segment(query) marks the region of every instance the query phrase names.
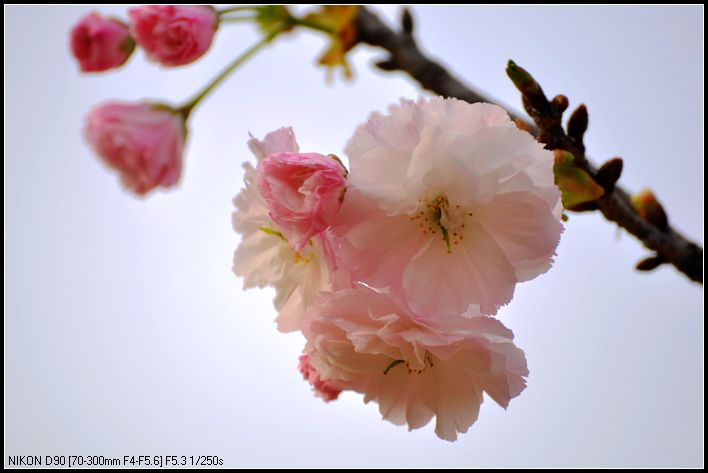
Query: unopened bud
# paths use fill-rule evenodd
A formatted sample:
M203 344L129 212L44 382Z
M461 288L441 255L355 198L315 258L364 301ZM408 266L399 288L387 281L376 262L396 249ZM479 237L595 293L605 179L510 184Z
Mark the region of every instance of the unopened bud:
M641 218L662 230L666 230L668 227L668 219L663 207L658 201L652 191L648 189L644 189L632 197L631 200L632 205Z
M414 28L414 24L412 16L408 8L404 8L402 13L401 22L402 30L404 34L409 35L413 33Z
M515 64L513 60L509 60L507 65L506 72L508 76L512 81L518 90L523 94L536 94L541 91L540 87L533 77L524 69Z
M567 128L567 134L577 142L575 143L582 144L584 134L587 129L589 121L587 107L582 103L571 115L568 121Z
M623 161L620 157L615 157L604 163L597 172L596 177L596 181L608 192L612 190L615 184L620 178L623 168Z
M568 108L569 103L567 97L564 95L557 95L552 99L551 104L553 111L560 115Z
M666 261L660 256L658 255L654 255L643 259L636 264L636 269L640 271L650 271L655 269Z

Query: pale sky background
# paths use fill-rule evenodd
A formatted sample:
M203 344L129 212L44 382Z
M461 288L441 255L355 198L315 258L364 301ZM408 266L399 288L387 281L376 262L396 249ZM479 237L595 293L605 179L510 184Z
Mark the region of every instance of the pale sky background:
M417 98L421 91L405 75L378 73L369 66L381 53L360 45L351 56L357 80L326 85L324 71L312 65L326 42L315 33L301 32L282 39L252 60L194 113L180 188L140 200L124 192L82 141L80 131L86 111L100 100L150 98L180 102L258 37L251 25L224 25L205 59L177 71L157 68L137 53L121 71L81 76L68 50L68 30L89 7L5 7L5 260L4 353L5 463L9 455L219 455L228 466L510 467L635 466L703 466L703 291L669 266L645 275L632 268L648 252L598 215L571 214L552 271L519 287L511 304L500 311L501 320L513 329L531 367L527 390L505 411L487 398L477 423L454 444L436 438L432 424L413 432L381 420L376 404L365 405L353 392L328 405L315 398L296 368L304 338L276 332L271 290L241 291L242 282L231 273L232 254L240 239L231 228L232 198L242 186L241 164L251 158L246 145L248 130L258 136L283 125L293 125L303 150L340 154L357 124L401 97ZM595 162L619 155L626 160L622 183L631 191L650 185L664 204L675 227L703 243L703 7L413 7L420 44L469 82L519 110L520 98L503 71L509 57L535 74L549 95L566 93L573 107L584 101L591 115L586 145ZM125 17L125 7L99 7L99 11ZM389 19L397 18L399 7L377 8Z

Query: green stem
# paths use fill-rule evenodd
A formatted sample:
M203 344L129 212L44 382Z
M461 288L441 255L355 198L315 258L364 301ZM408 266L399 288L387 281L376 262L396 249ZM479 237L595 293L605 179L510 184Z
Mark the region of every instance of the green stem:
M216 11L219 16L229 13L242 11L257 10L259 6L237 6L235 7L230 7L220 10Z
M232 73L241 65L253 56L257 52L272 41L281 31L275 31L267 36L257 43L252 46L238 57L231 63L227 66L199 92L191 100L177 110L187 119L189 115L194 107L219 85Z
M220 17L219 20L219 24L224 23L243 22L253 21L257 18L254 16L248 16L246 17Z
M315 30L327 33L328 34L336 34L336 31L315 22L309 21L311 20L296 18L292 19L294 25L301 26Z

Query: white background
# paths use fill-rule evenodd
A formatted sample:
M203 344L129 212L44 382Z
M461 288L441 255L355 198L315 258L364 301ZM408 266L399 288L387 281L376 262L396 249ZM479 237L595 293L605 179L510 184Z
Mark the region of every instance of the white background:
M241 163L251 158L245 144L248 130L259 136L284 124L294 126L303 150L340 154L357 123L401 97L416 98L421 92L405 75L377 73L369 66L380 53L360 45L351 55L357 80L326 85L324 71L312 65L325 40L312 32L293 33L259 55L214 94L192 117L184 174L179 189L138 199L122 191L115 177L94 158L80 137L83 117L91 105L110 98L182 101L258 37L250 25L224 25L207 57L178 71L157 68L137 53L120 72L81 76L68 51L68 30L89 7L12 7L5 7L5 287L5 462L9 455L219 455L229 466L699 466L703 464L703 289L668 266L646 275L632 269L647 251L598 215L571 215L551 272L518 288L513 302L499 313L525 351L531 372L527 390L505 411L487 400L477 423L454 444L436 438L431 425L412 433L381 420L376 408L350 393L327 405L314 397L296 369L303 338L276 332L270 290L244 291L231 270L232 253L240 238L231 230L231 199L241 187ZM650 185L668 210L672 224L697 241L703 242L703 7L413 7L421 45L469 82L519 110L521 101L503 71L509 57L534 73L549 94L566 93L573 107L585 101L591 115L586 144L596 162L618 155L626 159L622 182L631 190ZM398 16L398 7L380 9L390 20ZM124 7L99 7L125 18Z

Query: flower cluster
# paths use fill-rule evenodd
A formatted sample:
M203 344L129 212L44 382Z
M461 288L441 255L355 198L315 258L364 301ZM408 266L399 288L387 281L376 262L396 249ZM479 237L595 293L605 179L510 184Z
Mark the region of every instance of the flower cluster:
M206 54L212 43L216 32L221 25L250 23L258 27L263 38L240 54L191 98L181 105L175 106L153 101L131 102L108 102L93 108L87 117L84 135L88 143L107 166L118 173L125 188L139 196L145 196L155 189L175 187L180 178L189 117L194 108L243 63L280 35L291 31L296 27L308 28L329 35L334 43L320 63L330 68L341 66L350 74L344 54L354 46L356 6L325 6L302 17L293 14L285 5L239 5L218 9L205 5L142 5L128 9L128 22L93 12L86 14L75 24L70 33L70 49L83 73L107 72L125 64L138 45L143 50L148 61L170 68L191 64ZM285 235L291 241L299 232L300 243L298 249L320 231L335 214L325 214L333 208L327 201L323 207L307 209L313 219L302 224L312 226L305 228L294 222L293 234ZM270 173L277 174L277 168L286 169L289 165L285 157L283 163L273 161ZM279 189L268 190L270 184L264 183L266 193L277 194ZM294 218L302 223L305 216L295 211ZM309 161L316 163L320 158L313 155ZM291 204L281 202L284 211ZM317 187L327 183L311 183ZM326 173L322 177L327 180L330 176Z
M125 63L134 50L136 43L143 49L150 60L164 66L172 67L189 64L201 57L209 48L218 25L217 14L213 7L184 5L144 5L129 9L130 26L115 18L106 18L95 12L88 13L77 22L70 34L71 50L78 62L82 72L101 72L118 67Z
M492 316L512 298L516 282L529 280L549 269L562 231L560 194L553 177L553 155L527 133L519 130L500 106L468 103L453 99L436 98L392 106L386 115L376 113L357 129L345 148L350 167L349 173L335 156L300 152L291 128L283 128L248 143L258 163L245 165L245 188L235 197L234 228L243 236L234 258L234 272L244 280L244 288L274 286L278 329L284 332L301 331L307 340L299 369L321 399L333 401L344 391L354 391L377 403L384 419L416 429L436 418L436 434L451 441L476 421L484 392L503 408L525 388L528 371L524 354L513 342L513 333Z
M116 18L107 18L95 12L89 13L80 19L70 32L70 47L82 72L102 72L117 68L125 63L138 45L144 50L148 59L162 66L173 67L192 63L205 54L209 48L218 25L217 11L208 6L168 5L143 5L128 10L130 25ZM112 101L95 107L87 116L84 131L85 139L108 167L117 171L124 186L137 195L144 195L158 187L171 187L177 183L181 175L183 151L187 132L186 120L189 110L175 108L165 104L150 102L131 103Z

